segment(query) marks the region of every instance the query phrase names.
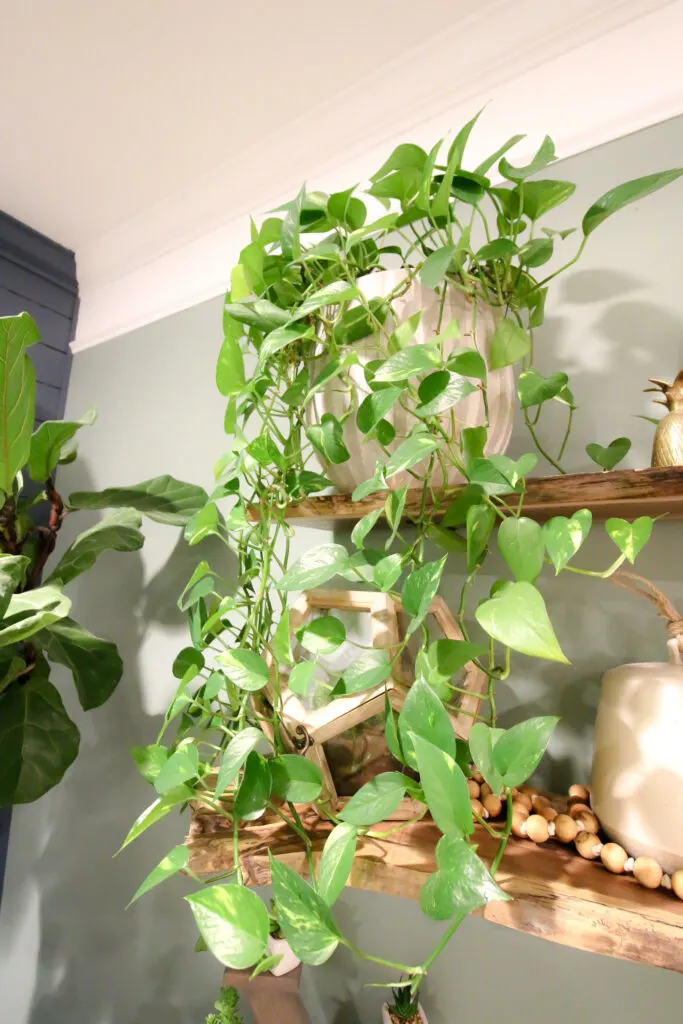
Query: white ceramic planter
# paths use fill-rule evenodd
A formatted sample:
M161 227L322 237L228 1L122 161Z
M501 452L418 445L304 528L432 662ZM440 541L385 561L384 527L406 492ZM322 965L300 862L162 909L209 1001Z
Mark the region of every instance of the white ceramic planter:
M609 670L603 678L597 717L592 778L592 805L607 834L626 849L631 856L652 856L668 874L683 868L683 664L643 663L626 665Z
M393 1024L388 1008L388 1004L384 1002L382 1010L382 1024ZM418 1004L418 1010L421 1024L428 1024L427 1018L420 1004Z
M284 975L295 969L301 962L296 956L285 939L279 939L270 935L268 938L268 949L269 955L282 955L282 959L277 966L271 969L270 973L277 977Z
M351 458L341 465L325 465L326 476L343 492L350 492L359 484L372 476L381 450L375 441L367 442L356 426L355 411L370 392L363 373L363 365L381 356L375 339L371 337L353 343L361 365L351 367L348 373L353 385L350 393L334 381L314 398L307 408L308 423L319 423L324 413L332 413L340 420L352 405L353 413L344 424L344 441ZM447 341L443 350L447 356L457 348L475 348L487 359L496 322L493 309L484 303L477 303L475 331L473 327L472 305L461 292L452 287L448 292L441 322L443 327L453 319L459 320L461 338ZM513 367L488 374L489 427L486 454L503 453L510 441L514 415L515 378ZM416 279L402 297L392 300L393 320L400 324L421 308L424 312L414 339L414 344L423 344L435 335L439 318L441 299L434 290L427 288ZM406 278L404 270L390 270L367 275L359 281L366 299L385 298ZM456 434L465 426L475 426L484 423L484 408L480 392L465 398L452 410L457 420ZM397 404L387 417L396 431L395 449L418 421ZM391 489L414 484L414 478L401 472L388 480ZM460 483L462 476L453 469L448 476L448 484ZM443 423L450 433L454 433L450 415L444 415ZM435 479L437 486L443 481Z

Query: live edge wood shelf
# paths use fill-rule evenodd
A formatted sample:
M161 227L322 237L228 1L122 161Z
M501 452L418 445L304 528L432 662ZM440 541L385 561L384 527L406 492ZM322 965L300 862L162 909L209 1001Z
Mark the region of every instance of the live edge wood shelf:
M581 859L575 852L552 842L539 846L525 840L510 839L496 880L514 900L492 903L478 913L489 921L572 947L660 967L683 973L683 903L667 892L645 890L631 877L611 875L599 865ZM408 825L384 840L361 838L349 883L352 887L416 899L426 876L435 870L434 848L440 834L430 818ZM280 818L267 816L239 831L242 865L248 885L269 884L268 850L305 876L306 860L301 842ZM232 826L218 816L202 812L194 817L189 841L191 869L201 876L225 872L232 867ZM304 816L317 858L331 825L310 812ZM379 833L415 816L419 806L406 799L391 820L374 827ZM497 844L485 831L478 830L479 851L490 863Z
M652 469L628 470L535 478L528 481L524 510L525 515L543 521L555 515L570 515L579 508L590 508L595 519L601 521L613 516L630 519L643 515L668 515L675 518L683 518L683 466ZM353 502L350 495L339 494L310 498L287 509L287 518L309 526L326 526L333 522L354 522L370 511L383 507L387 493L382 490L360 501ZM421 493L418 489L408 492L405 509L406 519L416 516L420 507ZM444 492L437 504L443 512L461 488L455 487Z

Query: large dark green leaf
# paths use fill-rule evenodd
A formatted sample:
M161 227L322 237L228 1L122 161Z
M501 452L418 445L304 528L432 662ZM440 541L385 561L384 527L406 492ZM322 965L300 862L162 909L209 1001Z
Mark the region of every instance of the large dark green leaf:
M268 761L255 751L251 751L248 755L245 763L243 776L236 794L234 806L234 814L237 819L248 821L255 820L264 814L271 793L272 783L272 778Z
M269 930L269 916L266 907L256 893L242 885L215 885L185 897L190 904L200 933L207 947L222 964L237 970L249 968L258 962L266 952Z
M497 593L495 597L481 603L475 613L476 620L490 636L514 650L527 655L565 663L569 663L559 645L547 612L543 598L539 591L529 582L509 583Z
M26 683L12 685L0 698L0 805L27 803L36 800L58 783L77 755L79 747L79 731L66 713L59 693L49 680L49 669L41 656Z
M493 746L493 761L495 768L502 778L505 785L509 787L516 787L527 781L540 762L547 747L551 735L559 721L558 717L546 716L533 718L520 723L503 732L497 739Z
M316 800L322 791L322 777L320 768L312 761L300 755L292 754L282 754L268 761L272 780L272 789L276 796L293 803L310 803Z
M0 621L3 616L12 596L23 580L25 571L30 562L28 557L21 555L10 555L0 553Z
M72 439L80 428L85 425L92 425L96 418L96 409L90 408L79 421L44 421L32 435L30 444L29 467L29 472L32 479L37 482L45 482L59 463L63 447Z
M345 548L341 544L328 543L316 547L304 553L283 575L276 585L278 589L284 591L312 589L322 585L345 568L348 560L348 555Z
M586 237L610 216L629 204L643 198L679 178L683 173L683 167L649 175L623 183L606 193L592 205L584 216L582 223L583 232Z
M482 557L486 551L488 542L496 520L495 510L490 505L474 504L469 506L466 513L467 535L467 566L470 573L482 562Z
M31 438L35 408L35 370L25 351L29 346L39 341L39 333L36 324L26 312L15 316L0 317L0 504L3 494L11 494L15 475L29 460Z
M44 586L22 593L13 595L6 608L4 620L0 633L0 647L26 640L42 629L66 617L70 610L71 602L58 587Z
M384 820L396 811L405 794L406 786L405 777L397 772L387 772L379 775L363 785L350 799L339 815L341 820L356 826L369 826Z
M455 759L456 749L455 736L450 718L440 699L427 683L418 678L411 687L406 697L398 719L398 728L400 743L406 763L415 770L418 765L412 741L412 735L420 736L441 749L451 757Z
M53 624L35 636L35 641L43 647L50 661L64 665L71 669L81 705L84 710L90 710L101 705L111 696L122 676L123 664L114 643L100 638L92 634L73 620L67 617Z
M478 389L462 375L443 370L431 374L422 380L418 390L420 402L415 411L417 416L424 417L437 416L456 405Z
M314 966L322 964L332 955L341 939L341 935L327 904L293 869L275 859L269 853L274 898L277 908L279 921L283 934L296 956L305 963Z
M534 582L542 570L544 562L545 550L542 528L537 522L526 517L517 518L510 516L501 523L498 532L498 546L501 553L516 580Z
M357 828L350 823L344 822L335 827L326 840L319 863L318 870L317 892L328 906L333 906L347 882L354 860L357 841Z
M470 834L474 828L468 788L464 773L454 758L421 736L412 733L410 738L415 752L420 780L430 812L436 824L444 834Z
M497 886L483 862L468 843L459 835L444 835L437 844L436 855L438 870L427 879L420 893L420 905L426 915L436 920L449 920L457 916L463 917L489 902L511 898Z
M357 425L360 432L366 435L375 428L391 409L398 399L403 391L403 387L389 387L372 393L364 398L359 407L356 416Z
M124 508L110 513L100 522L77 537L64 554L46 582L62 586L92 566L103 551L108 550L127 552L139 550L144 545L144 537L140 529L141 517L134 509Z
M148 480L136 485L118 488L109 488L99 492L76 492L69 497L69 507L96 509L131 507L159 522L171 525L184 526L190 518L207 504L208 497L203 488L177 480L171 476L165 475Z

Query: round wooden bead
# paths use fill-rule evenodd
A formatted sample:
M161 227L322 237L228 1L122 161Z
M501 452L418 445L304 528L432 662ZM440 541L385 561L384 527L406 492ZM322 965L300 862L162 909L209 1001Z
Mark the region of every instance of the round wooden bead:
M471 798L475 798L476 799L480 797L480 784L473 779L468 779L467 784L468 790Z
M533 814L526 819L526 831L527 837L536 843L544 843L549 837L548 823L545 818L538 814Z
M472 811L480 817L486 819L490 816L489 815L482 803L476 798L471 798L470 801Z
M618 844L611 842L604 845L600 851L600 855L603 865L612 873L619 874L624 872L624 866L628 858L627 852Z
M659 864L653 858L647 857L639 857L634 861L633 873L638 882L645 887L651 889L655 889L659 887L662 879L663 871Z
M530 809L523 804L519 803L517 799L515 799L512 804L513 810L513 814L517 814L525 819L529 817L530 813Z
M484 779L480 772L476 769L471 772L471 778L480 785L483 783Z
M568 794L569 798L577 797L586 802L589 802L590 794L588 789L586 786L579 784L574 784L569 787Z
M502 813L502 802L498 797L491 793L483 797L482 803L484 807L488 812L491 818L496 818Z
M524 807L530 814L532 809L532 801L530 795L518 791L513 800L515 806Z
M683 870L677 870L671 877L671 886L674 893L679 899L683 900Z
M537 790L533 787L529 785L525 784L518 787L520 793L526 794L531 798L535 795L537 795Z
M547 806L543 806L537 809L537 813L541 814L548 822L553 822L557 818L558 814L555 808L548 804Z
M484 782L480 788L480 799L482 799L486 796L492 794L492 789L488 783Z
M583 812L590 812L590 808L585 802L577 802L568 804L568 812L571 817L575 819Z
M543 808L550 806L550 800L542 794L536 794L531 797L532 802L532 806L535 811L540 813Z
M521 838L526 836L526 823L528 818L528 814L523 814L517 811L513 810L511 831L514 835Z
M572 842L576 837L578 830L575 822L568 814L560 814L554 819L555 831L556 837L564 843Z
M596 835L589 832L585 831L579 833L575 840L575 846L578 852L584 859L593 860L600 856L602 845Z
M599 823L597 817L590 811L583 811L576 815L577 816L572 815L577 825L578 831L584 831L596 834L599 832Z

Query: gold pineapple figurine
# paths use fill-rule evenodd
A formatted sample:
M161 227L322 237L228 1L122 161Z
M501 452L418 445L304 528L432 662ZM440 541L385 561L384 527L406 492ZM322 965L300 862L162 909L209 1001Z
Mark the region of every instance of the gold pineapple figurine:
M652 467L683 466L683 370L678 373L672 385L660 379L650 378L650 382L657 386L644 390L664 393L665 398L653 400L669 409L657 426L654 439L651 463Z

